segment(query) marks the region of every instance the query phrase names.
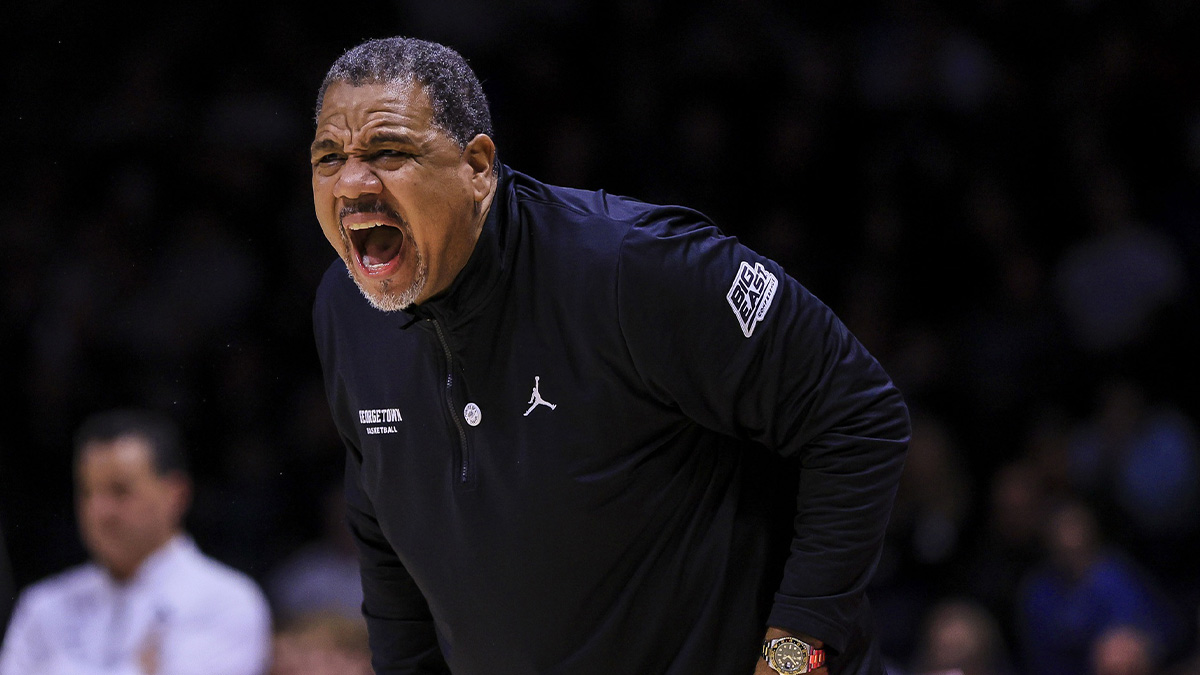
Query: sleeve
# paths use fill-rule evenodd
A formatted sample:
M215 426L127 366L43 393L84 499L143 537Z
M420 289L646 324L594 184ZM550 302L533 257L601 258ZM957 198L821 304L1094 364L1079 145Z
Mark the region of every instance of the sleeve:
M28 594L22 594L16 606L2 644L0 644L0 675L19 675L35 672L51 658L50 647L37 624L33 604Z
M367 623L374 671L380 675L406 675L450 673L439 647L432 616L425 598L383 534L368 498L360 483L361 456L351 443L343 437L347 444L346 493L348 522L359 552L363 597L362 611Z
M25 592L17 604L3 642L0 646L0 675L29 675L33 673L53 673L57 675L144 675L133 663L119 663L109 667L104 667L83 663L71 658L61 646L62 633L52 626L54 612L37 599L36 592Z
M786 457L796 457L801 470L790 553L768 624L819 638L836 651L843 651L862 610L864 592L877 564L907 445L910 427L906 406L890 378L830 310L774 263L725 236L693 210L663 209L630 230L622 244L617 281L618 318L633 362L650 391L702 426L763 445Z

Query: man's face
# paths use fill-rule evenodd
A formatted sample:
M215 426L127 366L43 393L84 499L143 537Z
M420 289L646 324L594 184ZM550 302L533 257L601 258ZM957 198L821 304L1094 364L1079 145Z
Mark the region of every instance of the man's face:
M110 442L90 442L80 452L76 471L78 516L85 545L94 559L120 580L132 575L146 558L164 544L178 531L187 505L188 487L186 479L176 474L158 475L152 463L151 450L144 439L133 435L120 437Z
M490 161L495 152L487 136L478 136L463 150L447 133L434 126L433 110L422 86L404 83L353 85L338 81L326 89L311 154L315 212L327 239L339 253L364 296L379 310L394 311L422 302L446 289L469 259L482 226L482 200L491 193ZM483 141L490 151L483 159L476 146Z

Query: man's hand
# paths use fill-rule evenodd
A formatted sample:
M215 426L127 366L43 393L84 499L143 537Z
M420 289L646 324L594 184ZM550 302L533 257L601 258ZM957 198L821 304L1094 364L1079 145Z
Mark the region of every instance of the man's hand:
M766 632L763 641L788 636L796 637L806 642L816 648L823 648L823 642L807 635L795 633L778 628L770 627ZM779 675L767 663L760 655L753 675ZM816 675L828 675L828 668L824 666L810 672Z
M139 665L142 672L146 675L155 675L158 673L160 664L160 656L162 637L159 631L156 629L150 632L144 642L139 652Z

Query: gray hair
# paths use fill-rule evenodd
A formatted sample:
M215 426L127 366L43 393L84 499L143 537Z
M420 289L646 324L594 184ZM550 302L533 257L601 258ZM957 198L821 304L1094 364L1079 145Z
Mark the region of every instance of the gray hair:
M446 132L462 148L478 134L493 135L490 110L480 82L463 57L451 48L436 43L405 37L368 40L346 52L330 68L318 90L315 116L319 118L326 90L333 83L342 82L355 86L369 84L420 83L432 104L434 125Z

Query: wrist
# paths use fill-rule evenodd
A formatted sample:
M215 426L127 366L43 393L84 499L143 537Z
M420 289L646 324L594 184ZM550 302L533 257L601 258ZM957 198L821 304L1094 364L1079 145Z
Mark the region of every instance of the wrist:
M770 671L782 675L798 675L806 673L813 673L824 666L826 657L823 641L801 633L796 633L772 627L767 632L764 638L761 655L762 659Z

